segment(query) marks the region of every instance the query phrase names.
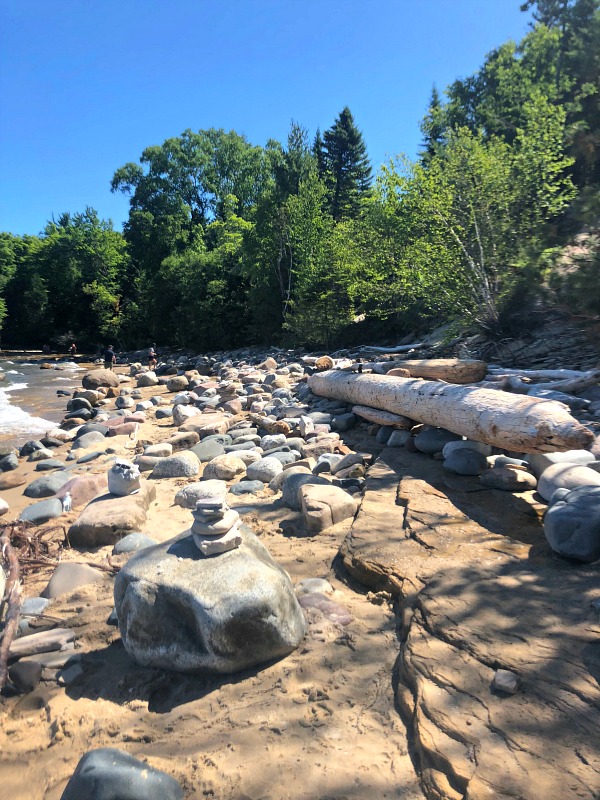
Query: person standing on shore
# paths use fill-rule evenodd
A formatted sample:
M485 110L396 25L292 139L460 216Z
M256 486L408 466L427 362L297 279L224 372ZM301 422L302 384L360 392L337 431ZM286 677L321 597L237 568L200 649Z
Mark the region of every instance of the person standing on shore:
M104 358L104 368L112 370L116 361L116 356L113 349L113 345L111 343L104 352L103 356Z
M77 352L76 344L73 342L70 347L69 350L69 355L72 359L76 356Z
M156 345L154 344L149 348L148 359L148 365L150 370L154 370L157 365L157 354L155 350Z

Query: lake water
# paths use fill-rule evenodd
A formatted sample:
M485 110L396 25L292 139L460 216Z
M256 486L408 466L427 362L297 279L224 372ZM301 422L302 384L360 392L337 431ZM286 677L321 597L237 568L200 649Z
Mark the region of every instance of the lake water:
M83 368L72 362L61 362L62 370L40 369L39 364L16 358L4 358L0 357L0 369L7 376L0 384L0 443L18 446L30 439L42 436L49 430L56 427L64 415L68 398L56 395L57 389L65 389L71 392L80 385Z

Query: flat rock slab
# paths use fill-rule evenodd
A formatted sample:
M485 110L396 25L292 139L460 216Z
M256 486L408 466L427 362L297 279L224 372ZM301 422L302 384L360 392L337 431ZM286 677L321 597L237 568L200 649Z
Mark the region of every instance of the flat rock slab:
M418 591L432 574L443 568L472 562L487 562L527 556L529 546L543 542L543 529L540 520L526 502L506 492L482 489L477 478L450 476L436 460L395 448L385 448L367 474L365 495L350 532L340 550L345 566L359 581L376 590L387 590L398 596Z
M589 604L600 597L599 571L588 567L573 569L556 562L547 567L532 567L527 563L505 563L493 570L470 567L447 570L431 580L419 596L401 660L398 700L411 724L426 796L446 798L520 798L524 800L595 800L600 784L600 761L597 744L600 740L600 687L600 625ZM498 668L516 675L519 687L513 696L492 688Z
M87 505L79 517L71 526L68 533L68 537L71 544L76 547L96 547L114 544L125 535L139 530L146 521L149 504L156 499L156 489L154 485L144 481L138 493L124 497L116 497L112 495L103 495Z
M71 480L72 476L70 472L64 471L60 471L39 477L30 483L23 492L24 496L36 499L50 497L56 494L65 484Z
M63 512L62 501L56 498L50 498L38 502L31 505L22 510L19 516L19 520L30 522L36 524L42 524L50 520L61 516Z

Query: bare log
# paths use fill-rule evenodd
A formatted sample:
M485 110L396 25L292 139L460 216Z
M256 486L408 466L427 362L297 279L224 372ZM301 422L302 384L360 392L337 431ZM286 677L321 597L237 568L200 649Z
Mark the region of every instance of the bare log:
M545 370L545 369L536 370L512 368L507 368L496 365L488 365L488 371L490 375L506 377L514 376L524 378L528 378L534 381L560 381L570 379L575 379L593 374L597 372L597 370L584 371L564 369Z
M352 413L368 421L381 425L388 426L392 426L402 430L411 430L416 423L407 417L379 409L358 405L352 407Z
M73 629L61 628L57 628L52 630L48 630L22 637L13 642L9 650L8 654L11 659L64 649L67 645L75 639L75 632Z
M393 366L408 370L411 377L417 377L438 380L443 380L450 383L458 384L477 383L485 378L487 371L487 364L483 361L471 359L426 359L399 361Z
M596 370L588 373L582 373L579 377L569 378L563 380L540 383L534 383L528 382L526 377L524 380L517 376L513 376L508 379L508 384L513 391L521 392L525 393L532 389L539 390L541 389L564 392L573 394L600 383L600 370Z
M7 609L0 647L0 689L4 688L7 678L9 652L18 626L20 607L20 595L19 564L17 556L11 544L9 532L10 528L6 527L0 539L1 556L0 569L2 568L2 561L7 567L7 577L6 588L4 597Z
M310 376L308 383L311 390L316 395L388 411L486 443L505 449L527 453L538 453L590 448L594 440L593 434L570 415L569 410L564 404L524 395L516 395L494 390L414 379L408 379L330 371Z
M410 344L393 347L388 347L366 346L359 348L358 352L363 353L378 353L383 354L388 353L392 354L408 352L414 349L419 349L426 346L424 342Z
M276 421L263 417L258 414L251 413L248 416L249 421L255 425L265 430L269 434L283 434L288 435L291 431L290 425L283 421Z

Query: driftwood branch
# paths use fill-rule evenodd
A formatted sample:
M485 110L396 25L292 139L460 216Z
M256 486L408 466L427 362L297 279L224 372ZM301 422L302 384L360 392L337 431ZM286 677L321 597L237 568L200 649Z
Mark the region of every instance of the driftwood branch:
M19 562L10 540L10 527L6 526L0 540L0 551L2 563L5 567L7 574L6 592L4 597L7 609L4 624L4 628L0 645L0 690L5 686L8 673L8 656L18 625L21 599Z

